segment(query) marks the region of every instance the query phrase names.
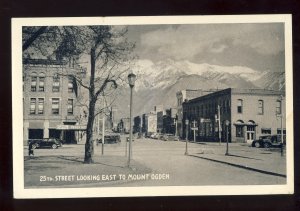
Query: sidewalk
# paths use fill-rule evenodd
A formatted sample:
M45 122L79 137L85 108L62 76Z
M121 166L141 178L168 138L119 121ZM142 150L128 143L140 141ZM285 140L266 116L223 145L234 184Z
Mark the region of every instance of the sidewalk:
M134 175L150 173L151 169L131 159L130 167L127 166L127 158L124 156L94 156L94 164L83 164L83 157L75 156L43 156L30 158L26 155L24 159L25 169L25 188L38 187L42 188L47 186L50 187L71 187L75 185L87 185L91 184L106 185L111 183L126 182L120 176L120 174L127 175L134 174Z
M262 148L256 148L250 147L245 144L239 143L229 143L229 154L225 156L226 150L226 144L221 142L221 146L217 143L204 142L198 143L189 142L190 145L194 144L198 144L202 145L201 149L197 151L193 151L189 152L189 155L195 157L225 164L258 172L282 177L286 177L286 160L285 151L282 157L279 148L270 148L266 149Z

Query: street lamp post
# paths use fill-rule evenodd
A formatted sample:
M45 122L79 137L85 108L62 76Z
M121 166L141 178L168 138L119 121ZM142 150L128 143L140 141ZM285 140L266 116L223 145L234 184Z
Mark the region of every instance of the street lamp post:
M228 140L229 142L228 137L228 128L230 123L227 119L225 122L226 128L226 151L225 155L229 155L228 148Z
M130 88L130 129L129 144L128 161L128 167L130 166L130 162L132 154L132 131L133 133L132 126L132 90L134 86L136 78L136 75L132 73L131 72L128 76L128 80Z
M280 110L281 108L279 116L280 117L281 133L281 155L282 157L284 153L283 152L284 148L283 150L284 146L283 137L283 117L282 108L283 102L282 104L283 100L283 96L281 95L279 100L280 102Z
M186 144L185 151L185 155L188 155L188 130L189 120L187 119L185 120L186 128Z

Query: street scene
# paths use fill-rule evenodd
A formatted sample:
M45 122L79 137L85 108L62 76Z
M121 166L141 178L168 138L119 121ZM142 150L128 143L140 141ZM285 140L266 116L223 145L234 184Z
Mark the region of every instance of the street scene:
M133 152L132 159L135 161L129 169L127 165L125 137L122 137L121 143L105 145L103 156L102 153L102 145L95 146L95 156L97 159L91 168L82 164L84 149L82 145L65 145L58 149L36 149L34 158L25 157L25 184L27 188L33 187L37 188L52 187L99 187L116 186L125 187L148 186L176 186L181 185L185 186L196 185L259 185L282 184L286 184L286 171L285 158L281 156L280 149L276 148L269 149L252 147L245 144L230 144L229 148L230 156L225 156L226 146L223 142L222 144L208 142L200 143L188 142L188 155L185 155L185 141L166 141L148 138L136 139L133 143ZM109 178L92 180L91 178L79 179L85 175L116 175L115 178ZM77 178L70 181L66 181L61 178L57 179L57 172L64 172L59 174L61 176L69 176L76 175ZM126 179L119 178L119 175L125 175ZM27 147L24 147L24 154L27 154Z
M101 25L93 21L83 25L34 25L22 26L22 89L23 125L23 133L17 134L18 138L17 146L23 154L20 162L24 162L24 189L62 188L194 186L209 186L276 185L283 186L288 184L289 166L287 155L291 155L290 148L293 144L287 115L291 116L291 107L287 106L290 101L286 88L291 86L286 81L286 73L285 22L245 23L169 24L121 25Z

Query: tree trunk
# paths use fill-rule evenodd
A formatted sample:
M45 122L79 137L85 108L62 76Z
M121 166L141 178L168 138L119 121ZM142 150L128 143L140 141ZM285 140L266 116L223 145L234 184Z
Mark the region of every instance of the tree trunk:
M91 73L90 80L89 99L89 110L87 127L86 131L87 135L87 138L85 146L85 154L84 163L88 163L89 164L94 162L93 157L94 153L93 134L93 130L95 107L97 99L97 97L95 95L95 86L94 82L95 74L95 51L92 47L91 52Z
M87 164L94 163L93 157L94 153L93 134L94 116L95 103L94 100L91 100L89 104L89 113L87 127L86 131L87 137L87 139L85 145L85 154L84 163L89 163Z

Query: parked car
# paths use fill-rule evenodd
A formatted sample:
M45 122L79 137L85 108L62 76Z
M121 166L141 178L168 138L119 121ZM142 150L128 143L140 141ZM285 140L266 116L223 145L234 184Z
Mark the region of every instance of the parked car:
M118 134L108 134L110 135L105 135L104 138L104 144L113 144L121 142L120 135ZM102 138L103 137L97 139L97 144L102 143Z
M157 134L155 133L154 133L150 135L150 138L154 139L155 138Z
M145 134L145 138L151 138L151 135L155 134L152 132L148 132Z
M163 137L163 134L157 133L155 133L151 135L151 138L155 139L159 139Z
M59 147L62 147L62 141L58 139L54 138L44 138L42 139L30 139L28 142L28 144L32 144L32 147L33 149L38 148L51 148L55 149Z
M172 134L165 134L162 136L162 140L165 141L179 141L179 137Z
M252 143L252 147L257 147L257 148L261 147L268 148L274 146L274 147L278 146L277 147L281 146L281 135L263 135L265 136L260 136L259 139L253 141ZM283 137L283 144L285 144L285 134Z

